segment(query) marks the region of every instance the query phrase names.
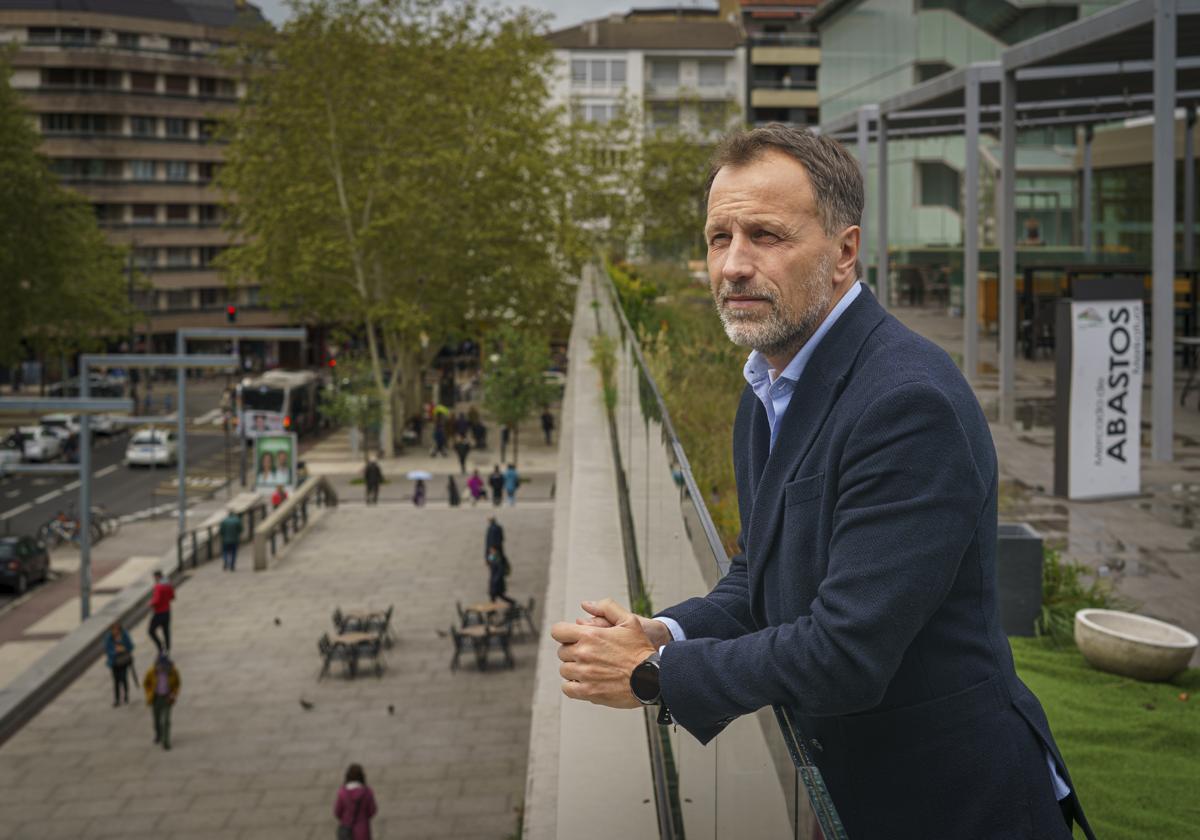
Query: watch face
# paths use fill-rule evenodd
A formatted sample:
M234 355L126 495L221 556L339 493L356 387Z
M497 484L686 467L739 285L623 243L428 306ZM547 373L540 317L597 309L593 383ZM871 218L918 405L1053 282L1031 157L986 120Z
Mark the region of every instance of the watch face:
M637 699L644 703L652 703L657 701L660 695L659 668L649 662L643 662L634 669L630 682L632 692Z

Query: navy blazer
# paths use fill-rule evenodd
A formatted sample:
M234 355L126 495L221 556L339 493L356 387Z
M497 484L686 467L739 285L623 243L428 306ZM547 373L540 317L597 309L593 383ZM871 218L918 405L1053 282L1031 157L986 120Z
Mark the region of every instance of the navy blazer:
M990 431L973 392L947 354L888 315L865 288L818 345L796 387L772 451L765 410L749 386L742 394L734 429L733 452L740 513L739 554L710 594L661 611L680 623L688 639L667 645L661 659L662 695L677 722L705 744L734 718L774 704L788 710L821 772L851 840L1070 838L1070 833L1054 795L1046 759L1047 749L1071 783L1039 702L1015 674L1010 648L999 621L996 596L997 462ZM1075 818L1087 828L1077 797L1071 797Z

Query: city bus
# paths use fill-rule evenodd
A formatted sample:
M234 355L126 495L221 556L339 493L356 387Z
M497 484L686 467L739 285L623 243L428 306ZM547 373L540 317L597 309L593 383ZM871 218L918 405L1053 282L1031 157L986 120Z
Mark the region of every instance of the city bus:
M319 422L317 410L319 378L313 371L295 371L273 370L256 377L244 379L237 387L237 407L239 428L245 437L254 437L263 433L294 432L302 436L316 429Z

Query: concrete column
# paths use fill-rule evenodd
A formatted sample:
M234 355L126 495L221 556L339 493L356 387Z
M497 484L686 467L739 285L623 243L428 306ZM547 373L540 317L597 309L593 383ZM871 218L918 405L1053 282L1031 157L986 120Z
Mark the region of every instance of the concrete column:
M1153 67L1154 107L1152 181L1153 186L1152 237L1152 351L1153 357L1151 402L1152 406L1152 459L1168 462L1173 459L1174 275L1175 183L1175 123L1174 114L1176 95L1176 0L1154 0Z
M1196 202L1196 184L1194 138L1196 123L1196 105L1189 104L1186 112L1184 150L1184 204L1183 221L1184 227L1182 260L1185 268L1196 270L1195 249Z
M968 68L965 93L965 197L963 243L963 333L964 337L963 372L970 383L975 384L978 376L978 305L979 237L978 201L979 175L980 79L975 68Z
M1000 422L1007 425L1012 424L1015 418L1015 357L1016 317L1015 284L1016 262L1015 255L1016 243L1015 192L1016 168L1016 90L1015 71L1005 71L1001 83L1001 101L1002 171L1000 212L998 220L1000 232L1000 259L998 328L999 332L999 390L998 397Z
M885 114L880 111L877 122L878 167L877 180L877 229L876 233L877 245L877 291L878 299L885 309L889 307L890 301L888 246L888 168L887 119Z
M1081 208L1081 224L1082 242L1085 260L1092 261L1094 252L1093 241L1093 218L1092 214L1093 188L1092 147L1094 133L1092 125L1085 126L1083 157Z

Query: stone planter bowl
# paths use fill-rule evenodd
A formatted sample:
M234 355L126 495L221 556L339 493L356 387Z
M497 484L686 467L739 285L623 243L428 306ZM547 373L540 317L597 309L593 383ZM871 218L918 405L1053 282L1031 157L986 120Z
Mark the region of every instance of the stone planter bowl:
M1082 609L1075 614L1074 637L1078 648L1088 662L1097 669L1145 681L1166 681L1185 670L1200 641L1196 636L1174 625L1128 612L1099 609Z

